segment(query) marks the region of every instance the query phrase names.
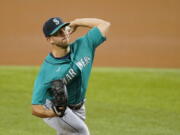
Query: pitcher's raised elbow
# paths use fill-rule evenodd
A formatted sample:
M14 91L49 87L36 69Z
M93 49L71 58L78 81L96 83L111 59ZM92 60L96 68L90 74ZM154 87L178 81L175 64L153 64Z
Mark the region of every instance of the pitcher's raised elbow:
M106 26L108 29L111 25L111 23L110 22L106 22Z
M111 22L107 22L109 21L106 22L108 26L111 26Z

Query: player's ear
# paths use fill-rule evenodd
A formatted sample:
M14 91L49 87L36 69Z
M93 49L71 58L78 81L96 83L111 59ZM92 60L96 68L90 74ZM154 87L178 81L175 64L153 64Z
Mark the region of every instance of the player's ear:
M52 44L55 42L53 41L52 37L48 37L46 38L49 43Z

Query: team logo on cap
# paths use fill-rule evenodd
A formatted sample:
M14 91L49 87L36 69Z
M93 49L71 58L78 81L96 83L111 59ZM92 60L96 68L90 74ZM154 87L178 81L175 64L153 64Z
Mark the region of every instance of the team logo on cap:
M53 22L57 25L60 23L58 19L56 18L55 19L54 17Z

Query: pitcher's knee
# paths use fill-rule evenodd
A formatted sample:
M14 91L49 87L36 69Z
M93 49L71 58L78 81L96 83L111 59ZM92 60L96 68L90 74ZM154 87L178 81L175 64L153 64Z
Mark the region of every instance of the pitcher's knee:
M79 135L90 135L88 128L85 124L84 126L82 126L79 130Z

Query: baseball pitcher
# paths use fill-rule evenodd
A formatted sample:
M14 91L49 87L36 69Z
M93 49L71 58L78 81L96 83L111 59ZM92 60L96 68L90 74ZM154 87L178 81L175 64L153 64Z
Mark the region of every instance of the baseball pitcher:
M44 60L42 64L38 75L35 81L34 85L34 89L32 97L32 114L43 119L49 126L53 128L57 131L57 135L90 135L87 125L85 123L85 102L86 92L93 62L96 48L106 40L107 33L110 27L110 23L101 19L92 18L88 18L76 19L68 23L63 22L62 18L54 17L49 19L44 23L43 28L43 32L47 41L51 46L51 51ZM78 27L86 27L90 29L84 36L78 38L73 42L69 43L70 35L76 31Z

